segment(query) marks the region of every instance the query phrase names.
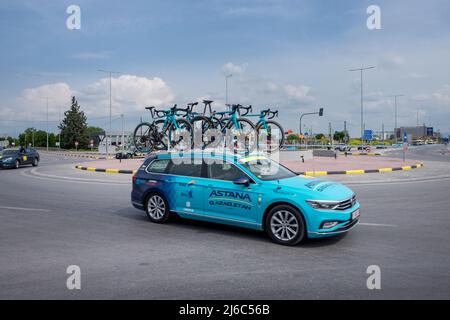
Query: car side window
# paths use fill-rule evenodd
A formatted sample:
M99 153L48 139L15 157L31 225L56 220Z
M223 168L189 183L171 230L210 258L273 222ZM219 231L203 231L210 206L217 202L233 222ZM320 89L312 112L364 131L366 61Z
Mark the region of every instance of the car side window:
M184 176L195 177L202 177L202 164L200 163L172 163L169 169L169 174L174 175Z
M151 173L166 173L167 171L168 166L170 162L170 160L168 159L164 159L160 160L156 160L151 163L147 169L148 172Z
M208 166L208 170L209 178L213 179L229 181L233 181L239 178L246 177L246 175L239 169L235 166L229 163L225 162L221 163L214 163Z

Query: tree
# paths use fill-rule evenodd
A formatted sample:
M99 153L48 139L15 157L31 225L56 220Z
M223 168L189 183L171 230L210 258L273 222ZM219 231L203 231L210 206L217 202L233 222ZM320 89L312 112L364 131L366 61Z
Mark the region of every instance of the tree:
M105 130L99 127L97 127L89 126L87 129L88 136L91 137L97 135L104 134L105 132Z
M87 118L84 113L81 109L75 97L72 97L71 106L69 110L64 113L65 117L59 127L61 131L61 140L62 148L71 149L75 148L75 142L79 142L78 148L87 148L88 146L89 139L87 123Z
M316 137L317 140L321 140L325 138L325 135L321 133L319 134L317 134Z
M336 131L334 134L333 139L339 141L343 141L346 136L346 132L344 131Z
M300 140L299 136L296 134L290 134L287 136L287 140L291 142L297 141Z

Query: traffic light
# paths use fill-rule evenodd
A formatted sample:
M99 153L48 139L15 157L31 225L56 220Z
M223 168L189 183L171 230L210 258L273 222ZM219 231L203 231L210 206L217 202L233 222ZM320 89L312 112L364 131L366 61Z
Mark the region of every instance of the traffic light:
M322 117L324 113L324 109L322 108L320 108L319 111L319 117Z

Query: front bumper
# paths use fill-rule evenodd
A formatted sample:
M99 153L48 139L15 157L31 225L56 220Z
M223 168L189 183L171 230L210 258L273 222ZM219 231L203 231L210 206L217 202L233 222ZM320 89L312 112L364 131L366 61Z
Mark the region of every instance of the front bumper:
M331 231L319 231L315 232L311 231L308 232L308 236L311 238L315 238L331 236L340 234L345 233L351 230L358 225L359 221L359 219L355 219L355 220L348 221L344 223L339 225Z
M308 232L308 238L314 238L327 237L336 235L348 232L358 225L360 218L359 216L354 219L352 217L354 212L360 210L360 206L358 202L357 204L350 209L345 211L327 211L313 210L315 211L309 215L314 218L309 221ZM323 229L322 227L325 222L330 222L332 221L340 222L335 226L328 229Z
M4 162L0 161L0 169L4 169L13 168L15 167L15 163L13 162Z

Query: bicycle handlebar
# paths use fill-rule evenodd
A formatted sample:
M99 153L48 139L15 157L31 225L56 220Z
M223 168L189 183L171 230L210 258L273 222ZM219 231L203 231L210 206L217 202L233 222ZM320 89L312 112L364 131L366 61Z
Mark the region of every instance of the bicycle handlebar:
M237 111L238 112L240 116L245 116L252 112L252 107L251 105L247 107L241 106L243 105L237 104L239 105L233 105L233 111ZM243 113L241 113L241 110L245 110L245 112Z
M270 120L276 117L278 117L279 113L278 115L278 111L269 111L270 116L267 118Z

